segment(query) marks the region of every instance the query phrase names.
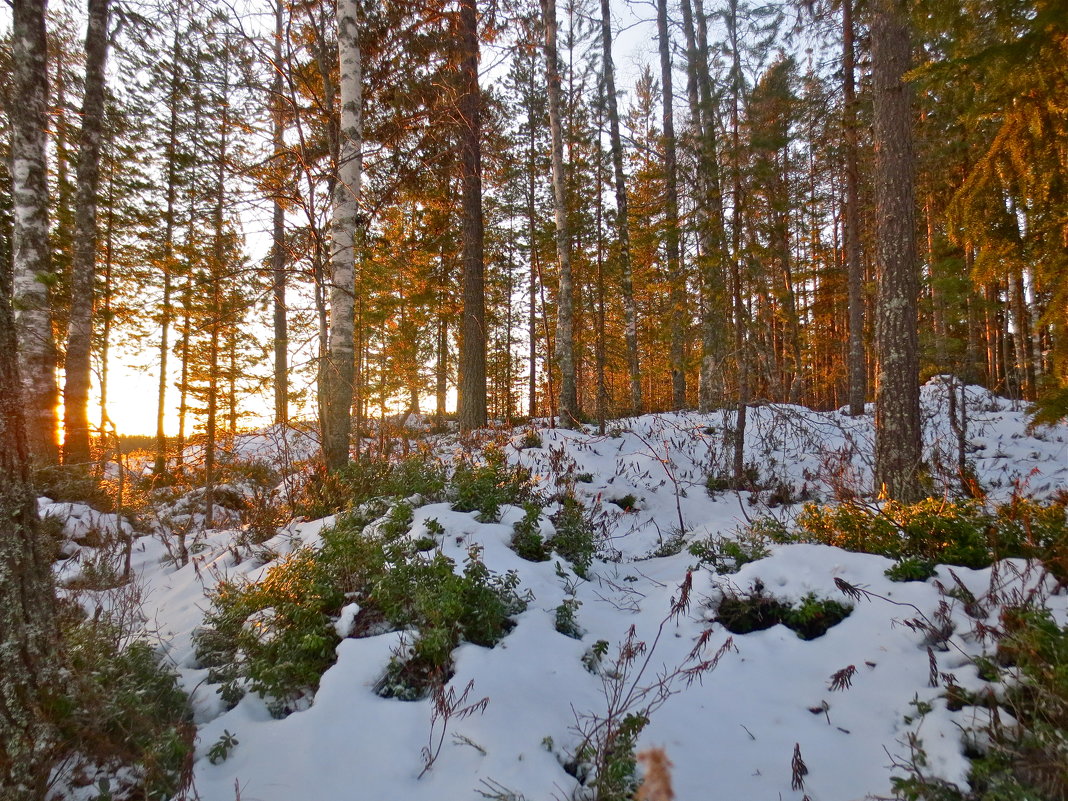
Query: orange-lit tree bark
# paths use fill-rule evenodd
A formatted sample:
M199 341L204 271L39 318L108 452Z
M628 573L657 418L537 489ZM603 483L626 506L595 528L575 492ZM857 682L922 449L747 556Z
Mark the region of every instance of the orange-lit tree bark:
M670 364L672 380L672 409L682 409L686 404L685 336L686 324L686 290L681 258L679 218L678 177L676 142L674 127L671 46L668 27L667 0L657 0L657 19L663 107L663 136L665 187L665 244L668 274L670 282Z
M616 229L620 269L620 279L624 316L624 338L626 343L629 380L631 414L642 413L642 397L640 365L638 343L638 327L633 285L629 217L626 184L623 163L623 153L612 51L612 36L609 0L601 0L601 27L602 67L604 74L616 207Z
M100 155L103 132L105 72L109 34L110 0L88 0L89 20L85 42L86 69L77 170L77 186L75 204L75 229L71 284L71 308L65 360L63 461L67 464L86 464L90 458L90 435L88 412L91 367L90 362L98 232L97 216Z
M876 328L876 350L877 364L875 470L876 488L897 500L912 501L923 495L917 476L921 458L917 313L919 278L915 237L914 156L912 140L911 91L905 77L911 65L911 45L906 3L901 0L876 0L872 10L872 78L873 82L876 202L876 262L879 281Z
M846 191L844 209L843 233L847 268L848 314L848 392L850 415L864 414L867 389L867 372L863 341L864 325L863 268L860 251L860 233L857 131L857 103L855 83L855 59L853 13L853 0L842 0L843 51L843 76L845 167Z
M289 389L288 368L288 328L286 298L286 267L285 210L280 197L276 196L272 202L272 239L271 262L273 315L274 419L276 423L285 424L289 419L288 402ZM285 150L283 108L282 43L284 35L284 5L282 0L275 0L275 33L273 53L274 67L274 77L271 88L272 124L272 143L274 159L281 162ZM280 162L275 167L279 175L284 174L284 168ZM280 184L274 189L278 194L283 190Z

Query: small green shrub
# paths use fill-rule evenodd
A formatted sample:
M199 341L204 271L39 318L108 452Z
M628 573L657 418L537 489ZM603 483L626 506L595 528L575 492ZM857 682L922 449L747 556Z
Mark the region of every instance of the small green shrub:
M540 532L539 522L541 514L541 508L532 501L524 505L525 513L522 519L513 525L513 534L511 542L512 549L522 558L529 561L538 562L549 560L549 550Z
M581 606L581 602L574 598L568 598L555 608L555 631L577 640L581 640L584 632L577 622L576 615L577 609Z
M853 609L833 600L817 598L813 593L808 594L796 605L784 602L765 594L763 586L758 582L747 596L727 595L720 602L715 619L732 633L743 634L766 629L778 624L782 624L794 631L800 639L809 640L817 638L849 615Z
M596 551L596 534L594 525L581 502L572 495L568 494L561 500L561 509L552 516L555 532L546 545L568 560L577 575L586 578Z
M762 588L757 588L749 596L741 597L733 595L725 596L719 604L715 620L734 634L744 634L767 629L782 622L784 617L789 610L788 606L774 598L763 594Z
M607 744L606 753L602 755L600 769L594 781L598 801L628 801L633 798L638 786L636 751L637 741L641 731L649 724L649 717L640 714L628 713L616 728L611 742Z
M706 489L709 495L714 497L716 493L724 492L732 488L732 482L730 478L726 476L711 474L706 478Z
M525 431L520 441L519 446L521 449L536 448L540 448L542 445L542 438L536 429L531 428Z
M513 571L503 575L495 574L486 567L477 548L472 548L468 554L463 573L456 574L453 561L439 553L428 559L420 555L396 564L381 576L369 593L375 604L395 626L417 628L419 633L412 645L410 656L405 661L395 657L379 690L381 694L406 700L424 697L434 683L447 678L451 663L451 652L463 641L490 648L505 635L511 626L511 617L525 609L526 601L517 593L518 577Z
M997 652L998 662L1014 666L1000 704L1012 715L1005 721L995 713L976 736L988 743L981 753L973 753L968 791L928 776L924 770L926 756L920 748L904 776L893 779L895 797L917 801L1038 801L1068 798L1068 669L1068 626L1058 626L1048 608L1019 607L1003 609ZM982 704L994 709L998 704L996 692L968 693L952 685L946 691L947 706L954 709L970 704ZM995 682L1006 675L986 656L973 660L982 678Z
M795 632L802 640L811 640L819 637L850 615L852 608L835 600L827 599L818 599L814 594L810 593L803 597L798 605L790 607L782 619L783 624Z
M913 504L888 501L880 509L853 503L831 506L807 505L797 520L796 539L823 543L854 551L878 554L893 558L980 568L1006 557L1041 558L1057 577L1068 577L1068 525L1063 504L1043 505L1023 499L1016 499L990 513L974 500L950 500L929 498Z
M472 460L463 460L456 467L451 479L451 493L454 497L453 509L463 512L478 512L482 522L495 522L499 517L500 507L505 504L520 505L533 497L533 488L530 471L522 466L509 466L501 449L487 447L483 453L484 462L478 463Z
M688 550L700 563L708 566L718 574L734 574L745 565L770 556L770 549L762 537L746 530L736 540L714 535L691 543Z
M361 504L375 498L403 499L418 493L426 502L443 499L447 476L444 465L428 451L421 451L411 456L397 460L380 457L363 457L330 474L320 465L305 483L295 504L295 511L311 519L317 519Z
M105 618L97 620L78 620L82 615L68 615L63 625L69 680L64 686L64 695L55 699L56 721L62 744L73 760L83 760L113 769L121 785L109 789L141 792L145 798L170 798L181 789L184 771L191 756L195 731L185 697L173 672L163 666L149 643L139 640L123 644L123 634ZM134 776L137 787L123 786ZM122 767L133 770L123 778Z
M428 555L408 536L413 510L405 503L396 503L384 514L381 504L372 502L341 518L334 528L324 532L320 550L300 549L269 569L258 582L220 582L212 597L212 606L205 618L207 626L193 635L201 664L211 668L209 679L222 683L221 694L230 704L239 700L246 686L265 698L273 714L282 715L292 710L297 701L316 689L321 674L333 663L339 638L332 623L344 604L355 599L366 613L397 628L413 628L419 631L407 660L396 660L388 684L408 688L396 697L422 697L431 682L448 673L452 652L461 640L490 647L511 627L510 617L522 610L525 600L518 595L518 577L513 573L498 576L486 568L477 549L470 550L462 574L457 574L453 561L438 551Z
M226 729L216 742L211 747L207 753L208 758L212 765L218 764L226 760L231 752L239 743L236 737Z
M628 512L635 510L637 507L638 499L632 494L628 494L618 498L609 499L610 502L620 507L623 511Z
M936 574L936 565L931 561L914 557L903 557L883 572L891 581L898 582L925 581Z
M58 502L83 503L99 511L106 512L115 512L115 501L107 490L108 484L95 476L84 465L51 465L37 469L34 473L34 486L37 493Z

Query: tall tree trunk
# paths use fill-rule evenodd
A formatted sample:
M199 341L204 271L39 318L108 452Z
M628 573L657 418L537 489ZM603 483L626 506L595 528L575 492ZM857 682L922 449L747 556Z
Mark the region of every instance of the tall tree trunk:
M340 138L337 162L337 178L333 193L329 352L326 373L325 411L322 435L324 457L328 470L334 471L348 463L354 369L354 341L355 259L356 229L361 223L359 210L362 180L362 61L359 37L357 0L339 0L337 16L341 111Z
M701 220L701 258L700 269L702 293L702 353L699 390L699 409L707 413L723 402L723 367L728 306L725 290L725 273L729 257L726 247L725 223L718 149L716 108L709 71L709 49L707 35L707 21L702 0L694 0L694 12L696 27L696 42L689 46L700 106L699 181ZM689 11L689 0L682 0L684 15Z
M448 253L444 239L440 245L437 296L437 326L435 376L435 420L439 427L444 425L448 384L449 345L447 308L448 294ZM446 228L448 224L449 215L446 214Z
M897 500L911 501L923 496L917 473L921 459L921 434L919 408L917 305L919 282L915 235L914 160L912 141L911 91L904 78L911 65L910 32L904 0L876 0L873 7L872 38L872 79L873 85L876 194L876 258L880 289L877 310L876 350L878 361L876 407L875 487Z
M27 411L26 432L30 460L38 465L58 462L56 354L49 303L49 287L53 279L49 248L47 143L48 119L48 94L47 50L45 24L46 0L19 0L14 3L12 41L15 93L14 102L9 111L12 125L11 170L13 213L12 227L13 295L22 381L22 399Z
M106 430L110 419L107 411L108 405L109 352L113 315L111 306L113 290L114 256L115 205L115 167L113 159L109 159L108 170L108 195L103 252L103 295L101 303L100 364L99 372L100 380L99 403L100 416L99 429L102 436Z
M215 168L214 205L212 212L212 266L210 280L210 304L208 360L208 379L204 458L205 506L205 528L212 528L214 524L215 474L218 420L221 343L225 302L223 294L222 277L228 270L224 211L226 206L226 187L230 121L229 112L230 86L225 76L220 91L221 112ZM223 75L228 76L229 52L224 50Z
M75 228L71 283L71 308L65 360L63 461L67 464L86 464L90 458L90 431L88 417L88 399L90 386L93 306L98 232L97 215L100 156L104 117L105 66L108 46L109 0L88 0L89 19L85 44L86 72L80 131L75 208Z
M0 793L11 801L33 801L44 798L56 733L44 711L56 690L58 638L54 614L54 594L48 550L39 530L36 495L31 484L31 458L20 392L16 333L12 310L12 289L6 268L0 270L0 443L0 579ZM32 12L16 2L16 15ZM43 16L43 2L35 9Z
M617 238L618 242L621 279L620 285L624 315L624 336L626 344L630 392L631 413L637 415L642 413L642 394L638 342L638 328L636 304L634 298L628 206L624 168L624 158L620 126L612 47L610 0L601 0L601 35L602 55L615 194Z
M573 337L573 293L571 251L567 202L567 178L564 167L561 110L561 81L557 43L556 0L542 0L545 32L545 45L551 142L552 168L557 254L559 265L559 284L556 341L556 358L560 369L561 383L559 391L559 415L561 427L578 427L580 414L578 409Z
M849 404L850 414L856 416L864 413L867 390L867 371L864 348L864 272L860 250L860 222L857 132L857 102L855 86L855 59L853 13L853 0L842 0L844 125L846 192L844 214L844 240L847 269L848 317L849 324L848 347Z
M176 217L177 181L178 100L181 90L182 78L179 61L181 53L179 22L176 18L171 50L171 62L172 68L168 102L168 129L166 150L164 155L166 162L166 195L164 217L164 233L162 266L163 278L163 294L161 303L158 392L157 397L155 454L153 473L159 475L166 471L166 448L165 419L168 378L169 338L173 312L171 298L173 287L174 248Z
M686 339L686 284L681 262L676 139L674 129L672 67L667 12L667 0L657 0L657 21L663 102L663 123L665 198L665 240L668 276L670 283L670 362L672 381L672 408L677 410L686 407L685 343Z
M479 47L477 24L477 0L460 0L461 74L462 88L459 100L459 113L461 124L462 239L463 305L459 363L458 423L461 432L467 432L485 426L487 417L486 330L480 136L481 99L478 81Z
M738 396L733 447L733 481L738 488L743 484L745 470L744 450L749 394L749 365L746 330L749 311L745 302L742 285L743 235L742 227L744 223L742 185L740 132L743 80L741 66L737 0L728 0L726 17L732 62L730 74L731 100L730 116L731 122L731 152L730 157L732 206L730 263L732 300L734 313L734 341L738 373Z
M285 424L289 419L288 401L289 388L288 375L288 339L286 292L286 267L285 212L279 196L273 200L271 261L272 269L274 382L274 417L277 424ZM276 0L275 8L274 77L272 84L273 128L273 153L279 175L285 175L282 161L285 151L283 110L282 43L285 32L283 24L284 3L280 0ZM281 193L282 185L281 180L274 191Z

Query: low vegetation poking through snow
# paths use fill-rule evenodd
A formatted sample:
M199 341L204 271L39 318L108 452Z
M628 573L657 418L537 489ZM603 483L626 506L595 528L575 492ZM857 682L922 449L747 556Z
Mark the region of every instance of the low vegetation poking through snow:
M52 799L115 798L196 796L206 801L371 798L619 799L724 797L838 801L868 797L967 799L1065 798L1068 793L1068 601L1068 426L1028 429L1024 411L977 388L967 388L967 428L962 438L947 417L946 386L936 380L924 388L926 478L932 499L909 506L878 500L871 485L871 419L776 405L751 409L742 477L731 474L731 413L682 413L613 421L606 432L558 430L538 423L487 432L479 443L421 432L382 454L383 441L362 443L363 458L331 477L315 470L307 437L260 433L235 444L215 529L203 528L203 495L193 486L152 487L149 476L127 476L127 492L142 505L95 511L69 497L40 500L56 549L61 592L110 633L111 646L86 646L86 670L111 674L93 698L118 721L156 715L161 722L138 749L97 748L87 738L54 780ZM113 674L116 657L157 690L152 706ZM173 705L178 687L188 694L187 713Z

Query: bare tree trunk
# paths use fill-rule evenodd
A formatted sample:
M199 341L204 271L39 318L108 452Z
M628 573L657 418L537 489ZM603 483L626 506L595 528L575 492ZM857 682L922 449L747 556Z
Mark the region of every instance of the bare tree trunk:
M864 414L867 391L867 373L864 348L864 272L860 250L860 232L857 133L857 103L855 87L855 62L852 0L843 0L843 74L846 195L844 213L844 239L847 268L849 339L848 346L849 403L850 415Z
M30 460L38 465L58 462L59 451L56 439L58 390L56 378L56 351L52 331L49 301L49 286L53 277L49 248L47 140L48 122L48 82L45 22L46 0L19 0L14 4L12 38L15 96L10 112L12 129L12 213L13 295L22 380L22 396L27 412L26 431Z
M178 19L174 19L175 28L171 51L172 69L168 103L168 137L165 155L166 163L166 203L164 215L164 233L162 266L163 278L163 295L161 304L158 389L156 424L156 446L153 473L159 475L166 471L166 438L164 425L168 379L169 337L173 311L171 298L172 290L177 189L177 165L178 99L181 88L181 72L179 66L181 49Z
M556 0L542 0L545 28L545 53L547 70L549 115L552 144L552 178L554 197L557 254L559 263L559 285L556 342L556 355L561 375L559 402L559 414L561 427L578 427L580 414L578 406L573 341L573 294L571 252L566 190L567 181L563 158L561 107L561 77L559 71L557 40Z
M39 529L36 495L31 484L31 458L20 392L16 330L12 312L12 288L6 268L0 270L0 443L0 581L0 792L7 801L33 801L44 798L56 734L44 710L56 692L58 643L51 568ZM23 25L39 12L43 23L44 3L16 3L16 20L22 15L16 37L27 34Z
M911 65L911 49L906 7L901 0L877 0L873 9L872 36L872 75L874 99L874 131L876 162L876 256L880 290L878 299L876 342L877 360L875 479L877 489L895 499L908 502L923 497L918 475L921 458L921 436L919 410L917 303L919 280L915 240L914 157L912 142L911 91L904 78Z
M699 194L702 223L700 232L701 252L700 268L702 295L702 352L699 389L699 409L707 413L723 402L723 369L726 321L728 314L725 286L725 271L729 258L726 249L725 223L718 151L716 109L709 70L709 50L707 38L707 23L702 0L694 0L694 17L690 25L696 25L696 41L688 46L699 97L700 140L699 145ZM689 0L682 0L684 16L689 12ZM688 40L691 35L687 27Z
M362 61L358 29L358 0L339 0L337 17L340 78L341 119L336 181L333 194L329 351L325 376L327 389L324 394L325 408L322 436L324 457L328 470L334 471L348 463L349 455L354 366L355 232L361 223L359 211L362 181Z
M742 227L744 223L742 186L740 129L743 83L741 66L737 0L728 0L726 20L731 51L732 64L730 74L731 96L731 183L732 207L730 264L732 301L734 313L734 342L738 373L738 396L733 447L733 481L738 488L742 485L745 471L744 451L749 395L749 371L746 330L749 311L745 303L742 285L743 234Z
M90 431L88 419L88 400L90 385L93 305L98 231L97 215L100 153L103 129L105 72L108 44L109 0L88 0L89 20L85 44L86 58L86 73L78 156L74 246L72 263L70 319L65 360L63 461L67 464L86 464L90 458Z
M271 265L272 269L273 323L274 389L274 399L275 423L285 424L289 419L288 403L289 386L288 377L288 336L286 294L286 264L285 213L280 197L273 200ZM274 77L272 84L273 126L273 150L275 159L280 162L285 152L283 111L282 43L285 32L283 22L284 5L282 0L276 0L275 8ZM281 183L275 190L281 192ZM276 166L281 173L282 164Z
M686 303L685 278L682 267L680 245L677 154L674 128L672 70L667 13L667 0L657 0L657 21L663 102L663 133L664 149L666 250L668 275L670 283L670 363L672 379L672 409L683 409L686 405L685 343L686 339Z
M459 103L461 126L462 236L463 307L459 362L458 424L461 432L467 432L485 426L487 417L486 330L480 137L481 98L478 81L479 47L477 24L477 0L460 0L461 67L462 87Z
M631 414L642 414L642 396L638 341L638 327L636 306L634 299L628 207L613 57L610 6L610 0L601 0L601 33L602 55L612 159L616 208L616 222L620 264L622 301L624 314L624 335L626 344L630 391Z
M100 382L99 400L100 418L99 429L102 436L110 420L107 410L108 398L109 356L112 315L111 305L113 290L112 282L114 263L115 193L114 160L110 158L108 166L108 196L103 253L104 261L102 306L101 313L102 322L100 337L100 366L99 370Z

